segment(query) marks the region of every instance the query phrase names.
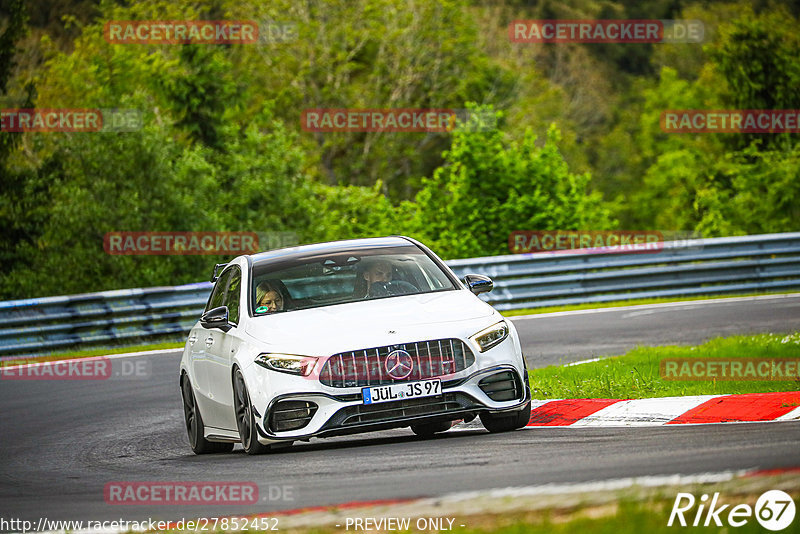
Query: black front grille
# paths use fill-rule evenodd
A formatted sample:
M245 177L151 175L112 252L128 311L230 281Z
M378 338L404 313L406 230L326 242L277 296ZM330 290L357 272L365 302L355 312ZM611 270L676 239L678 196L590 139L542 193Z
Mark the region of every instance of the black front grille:
M484 378L479 381L478 385L483 392L491 399L497 402L515 400L522 398L523 389L520 381L515 373L510 371L503 371Z
M308 425L318 408L317 404L308 401L289 400L277 402L270 412L268 427L274 432L288 431L300 429Z
M394 345L339 353L326 360L320 373L320 380L322 384L333 387L363 387L426 379L444 376L462 371L475 363L475 356L467 344L458 339L442 339ZM396 350L404 350L410 355L413 363L413 369L406 378L396 379L388 375L386 360L389 354Z
M365 405L356 405L344 408L338 411L325 426L336 426L334 427L370 423L378 423L423 416L446 414L450 412L457 412L467 409L480 407L476 402L466 395L459 393L446 393L436 397L429 397Z

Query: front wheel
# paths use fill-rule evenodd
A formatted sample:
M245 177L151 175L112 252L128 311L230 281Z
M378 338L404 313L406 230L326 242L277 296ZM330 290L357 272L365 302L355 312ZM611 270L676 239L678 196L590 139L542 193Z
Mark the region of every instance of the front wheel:
M250 399L244 379L240 369L236 368L234 375L234 406L236 417L238 430L242 445L246 453L251 455L262 454L268 451L269 447L260 443L257 438L257 429Z
M181 381L181 390L184 410L185 420L190 446L195 454L204 454L230 452L235 444L226 442L213 442L209 441L204 438L204 425L193 393L191 384L188 376L184 374Z
M508 414L503 414L481 413L480 418L484 426L489 432L494 433L505 432L525 427L529 423L531 414L531 405L529 401L522 410Z

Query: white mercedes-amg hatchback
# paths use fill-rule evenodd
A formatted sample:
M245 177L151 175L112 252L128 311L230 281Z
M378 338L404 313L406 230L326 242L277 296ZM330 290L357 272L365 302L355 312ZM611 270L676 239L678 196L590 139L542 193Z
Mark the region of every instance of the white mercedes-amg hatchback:
M194 453L226 452L238 441L250 455L290 445L295 440L405 427L424 437L449 429L454 421L479 418L491 433L523 428L530 418L530 392L525 364L515 326L475 295L493 289L489 277L468 274L462 283L440 258L419 242L402 236L315 244L239 257L214 269L215 284L202 317L189 333L180 365L180 384L189 442Z

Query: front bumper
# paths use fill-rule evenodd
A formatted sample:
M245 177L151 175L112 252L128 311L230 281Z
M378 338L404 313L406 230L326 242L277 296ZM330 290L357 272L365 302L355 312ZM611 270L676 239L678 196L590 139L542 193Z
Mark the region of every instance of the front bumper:
M483 412L497 413L517 411L526 408L531 399L527 376L523 377L513 365L496 365L459 378L442 381L442 394L434 397L425 397L365 405L362 399L361 388L346 388L333 394L322 392L294 392L276 396L270 401L257 426L261 441L266 444L282 441L351 434L404 427L419 423L471 418ZM295 430L283 431L276 430L275 414L286 406L297 406L300 402L316 406L309 413L302 427Z

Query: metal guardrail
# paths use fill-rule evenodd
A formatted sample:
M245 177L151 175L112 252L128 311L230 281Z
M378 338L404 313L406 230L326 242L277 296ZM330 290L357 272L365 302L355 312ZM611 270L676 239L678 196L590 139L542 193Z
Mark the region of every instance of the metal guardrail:
M0 358L7 359L7 355L39 355L80 345L90 345L144 341L151 342L177 340L185 336L202 312L213 284L205 282L179 286L121 290L66 296L0 302Z
M448 265L461 277L471 272L485 274L493 278L496 288L484 298L497 309L501 310L602 302L642 298L722 294L800 288L800 232L694 240L664 243L662 251L641 253L521 254L449 261Z
M480 296L499 310L600 302L626 299L719 294L800 288L800 232L664 243L663 250L651 253L617 253L611 252L522 254L447 261L460 278L469 273L485 274L493 278L496 289ZM181 286L123 290L77 295L0 302L0 358L36 355L77 346L140 341L154 342L181 339L198 319L213 284L205 282Z

